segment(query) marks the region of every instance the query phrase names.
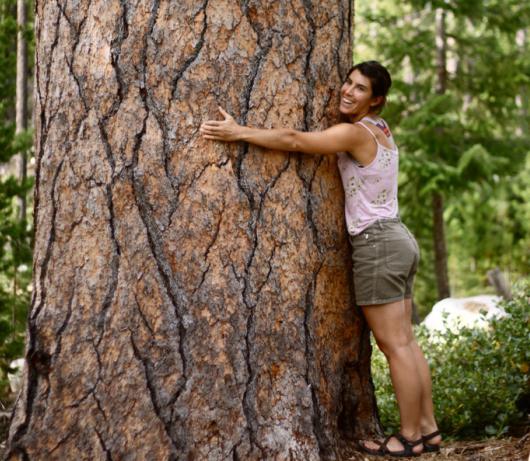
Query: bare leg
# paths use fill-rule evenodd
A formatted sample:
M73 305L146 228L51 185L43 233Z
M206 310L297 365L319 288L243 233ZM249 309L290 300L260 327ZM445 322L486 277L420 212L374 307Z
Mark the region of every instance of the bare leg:
M416 360L416 353L413 347L414 339L409 315L403 300L381 305L363 307L363 311L368 324L372 331L379 347L386 357L389 363L390 373L399 408L401 425L400 432L407 440L414 441L421 438L421 430L422 414L421 410L422 400L422 379ZM390 451L398 451L403 449L402 444L396 439L392 438L387 445ZM377 450L378 444L373 442L365 442L364 446ZM413 452L422 452L422 444L413 447Z
M431 377L428 363L425 358L414 336L411 345L411 347L414 353L416 364L420 375L422 392L421 393L421 431L423 435L426 435L434 432L437 430L437 426L434 415L434 411L432 399L432 388ZM410 319L412 315L412 304L411 299L405 299L405 310L406 308L408 318ZM441 443L441 436L439 435L427 441L430 444L435 445Z

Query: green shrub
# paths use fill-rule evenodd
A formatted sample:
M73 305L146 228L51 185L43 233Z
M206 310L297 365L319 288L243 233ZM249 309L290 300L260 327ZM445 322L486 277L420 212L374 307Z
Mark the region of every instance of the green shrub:
M12 175L11 176L6 179L0 178L0 402L5 402L11 398L7 374L10 370L9 365L12 360L23 357L27 310L30 303L30 288L32 269L31 224L24 220L19 220L15 213L14 198L23 191L25 186L20 186Z
M530 352L530 281L523 281L514 287L514 300L502 304L509 316L491 321L488 329L463 328L457 333L448 331L438 340L423 327L415 328L418 341L430 365L433 383L433 397L438 425L445 435L461 438L504 434L509 426L527 417L517 406L517 401L530 394L529 382ZM385 358L380 351L374 348L372 370L381 421L386 429L395 430L399 429L399 416Z

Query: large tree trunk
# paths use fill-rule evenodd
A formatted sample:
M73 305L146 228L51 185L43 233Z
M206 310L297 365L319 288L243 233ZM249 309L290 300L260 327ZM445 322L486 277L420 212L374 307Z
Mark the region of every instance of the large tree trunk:
M24 32L27 26L27 14L25 0L17 0L17 24L18 28L17 39L16 83L16 132L17 134L27 130L27 89L28 85L27 58L27 44ZM26 152L21 152L15 156L16 169L18 178L21 183L25 183L27 176L27 161ZM17 198L18 207L17 212L20 220L26 220L26 196L23 195Z
M369 370L368 332L351 302L349 251L344 226L342 189L333 159L265 151L248 145L206 142L197 133L202 120L217 116L217 103L248 124L316 129L330 125L337 110L338 90L350 63L351 6L347 0L253 2L214 1L190 2L100 1L76 3L37 1L36 116L36 156L34 290L30 315L24 385L16 405L9 435L8 459L85 459L310 460L334 458L342 437L357 437L378 429Z
M450 297L450 287L447 262L448 260L445 233L443 196L441 192L433 192L432 197L433 229L433 233L435 260L435 272L437 284L438 300ZM439 94L445 94L447 87L447 42L445 26L445 21L446 15L444 9L437 9L435 13L436 19L436 31L437 69L436 92Z

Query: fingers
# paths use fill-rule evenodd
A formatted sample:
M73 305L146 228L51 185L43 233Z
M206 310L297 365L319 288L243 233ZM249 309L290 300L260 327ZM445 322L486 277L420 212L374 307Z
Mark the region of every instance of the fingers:
M210 140L223 141L227 141L223 135L219 133L207 132L202 132L201 130L201 135L203 139Z
M204 139L212 140L216 140L227 141L231 140L231 130L230 128L234 122L232 116L225 111L222 107L218 106L219 111L223 116L225 120L208 120L202 123L199 130L201 134Z
M222 120L208 120L204 122L203 122L202 126L207 126L205 125L212 126L220 126L228 121L233 119L233 117L229 114L220 106L218 106L218 108L221 113L224 117L226 119Z
M208 135L214 135L219 134L214 131L215 130L205 129L201 128L200 131L201 135L205 136Z
M219 132L223 131L223 126L218 123L214 123L206 122L200 126L200 131L203 132Z
M201 125L199 130L202 136L203 135L217 135L223 132L222 128L217 124L211 124L213 123L206 122Z
M225 118L225 119L229 119L233 117L225 111L221 106L218 106L218 108L221 113Z
M206 135L210 136L213 135L218 135L223 132L222 131L215 127L209 127L202 124L199 130L201 134L201 135L205 136Z
M206 121L201 124L201 129L202 127L209 128L213 128L220 127L223 122L213 120L210 120Z
M204 139L215 140L223 140L224 138L224 133L222 129L217 126L212 126L205 124L201 125L201 126L199 131Z

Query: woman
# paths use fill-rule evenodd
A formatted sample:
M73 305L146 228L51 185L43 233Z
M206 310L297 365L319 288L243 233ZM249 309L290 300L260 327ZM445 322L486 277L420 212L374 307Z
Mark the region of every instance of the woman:
M411 324L411 305L412 285L419 257L418 246L413 236L400 221L397 202L398 150L386 122L377 115L384 106L391 81L388 71L375 60L354 65L340 91L340 113L347 123L341 123L320 132L302 132L291 129L260 129L238 125L230 115L219 108L225 120L204 122L200 127L204 139L223 141L244 141L271 149L322 155L338 155L338 164L346 196L345 203L346 222L353 253L353 271L356 303L361 306L365 317L379 347L387 358L399 408L401 422L400 432L381 441L360 441L359 447L370 454L386 456L415 456L424 451L438 451L441 439L434 417L431 389L431 380L428 365L414 337Z

